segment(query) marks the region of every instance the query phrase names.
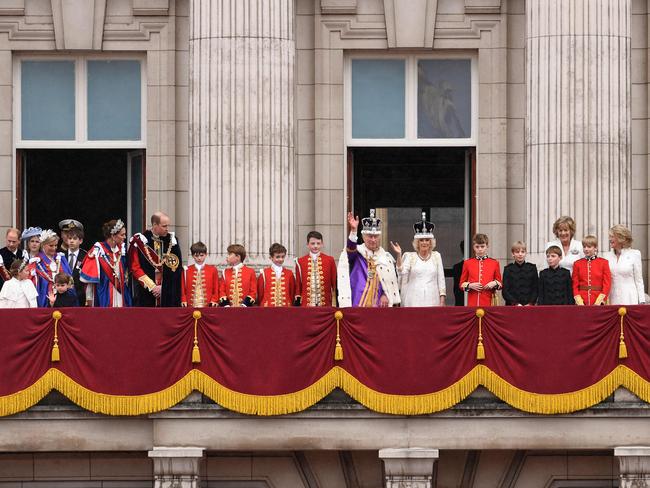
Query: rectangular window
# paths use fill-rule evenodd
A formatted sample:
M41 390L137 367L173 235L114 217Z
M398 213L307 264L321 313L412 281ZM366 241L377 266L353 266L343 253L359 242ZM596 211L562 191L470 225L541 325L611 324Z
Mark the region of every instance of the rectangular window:
M14 135L16 148L71 148L107 148L140 149L146 146L144 126L146 91L146 71L143 65L145 59L137 54L83 55L62 54L55 56L33 55L16 56L14 63L14 112L16 120Z
M346 141L349 146L413 146L464 147L476 145L478 120L478 80L476 56L470 53L440 53L431 54L391 54L383 56L378 54L353 54L346 60L345 95L345 127Z
M352 138L376 138L399 139L405 137L405 60L382 60L354 59L352 63Z
M23 140L63 140L70 141L75 139L75 63L71 61L21 61L21 135Z
M418 128L418 138L436 138L440 139L457 138L471 138L471 61L467 59L419 59L418 64L418 100L417 104Z
M89 60L87 67L87 100L88 140L139 140L141 131L141 70L139 61L131 60Z

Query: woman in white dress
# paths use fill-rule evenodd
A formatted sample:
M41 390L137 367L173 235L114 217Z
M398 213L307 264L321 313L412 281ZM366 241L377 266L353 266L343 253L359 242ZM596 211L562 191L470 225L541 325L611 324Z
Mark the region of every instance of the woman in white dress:
M574 219L568 216L562 216L556 220L553 226L553 232L557 239L546 243L545 250L552 246L558 246L562 251L562 257L560 263L560 267L564 268L572 272L575 261L584 257L584 253L581 241L574 239L576 231L576 225Z
M603 256L608 260L611 273L611 287L608 303L614 305L633 305L645 303L645 295L642 271L641 254L639 250L631 249L632 237L630 230L621 225L615 225L609 231L609 240L611 251Z
M440 254L434 250L436 242L433 233L435 225L426 221L426 216L423 211L422 220L413 226L415 232L413 246L416 252L408 252L403 254L399 243L390 243L397 256L397 269L401 279L401 306L413 307L445 306L446 288L443 264Z

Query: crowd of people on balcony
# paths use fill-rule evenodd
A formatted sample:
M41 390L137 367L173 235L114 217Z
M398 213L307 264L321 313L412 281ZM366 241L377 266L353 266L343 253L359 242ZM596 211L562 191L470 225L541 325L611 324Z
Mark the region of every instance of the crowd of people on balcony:
M189 246L193 262L184 268L181 248L174 233L169 231L170 219L163 211L152 214L150 230L132 235L127 245L126 227L121 219L110 220L102 226L104 240L93 244L88 251L83 250L84 228L78 220L68 219L59 222L60 235L52 230L30 227L22 231L11 228L6 232L6 247L0 249L0 308L63 307L249 307L253 306L426 307L445 305L447 292L442 257L436 249L435 225L422 214L422 219L414 224L413 252L404 252L399 242L389 242L396 257L381 247L382 222L372 209L369 217L361 219L349 212L347 219L350 232L346 247L337 259L322 252L323 236L317 231L308 232L306 240L307 253L296 260L294 269L286 266L287 248L276 242L269 248L269 265L258 273L244 264L247 254L244 245L234 243L227 248L226 266L222 269L206 263L208 248L200 241ZM467 306L482 307L499 304L499 290L506 305L519 306L544 305L594 305L615 304L630 305L646 303L640 252L631 248L632 234L625 226L615 224L609 231L609 251L598 257L598 239L591 235L575 240L576 224L572 218L563 216L554 223L553 230L556 238L546 244L546 267L538 273L537 266L526 261L526 244L518 240L511 247L513 261L501 271L498 261L489 257L489 237L479 232L472 237L473 256L463 262L457 286L466 296ZM359 225L363 243L358 242Z

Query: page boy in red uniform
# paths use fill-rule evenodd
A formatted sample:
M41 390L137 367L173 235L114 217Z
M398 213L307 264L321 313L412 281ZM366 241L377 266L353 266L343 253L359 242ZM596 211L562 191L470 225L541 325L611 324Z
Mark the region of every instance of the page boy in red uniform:
M186 307L188 306L196 308L211 306L212 307L217 306L219 299L219 273L216 267L204 263L207 256L207 248L205 244L199 241L193 244L190 248L191 253L194 260L194 264L188 266L182 276L181 301L181 306Z
M323 244L323 235L316 231L312 231L307 234L307 246L310 252L297 260L295 272L296 276L296 296L295 305L302 306L336 306L337 268L334 258L321 252Z
M233 244L227 247L227 264L230 266L223 271L223 278L220 284L220 295L219 306L234 306L236 307L243 306L247 307L255 305L257 294L257 282L255 270L242 264L246 257L246 249L241 245L237 244Z
M478 233L472 239L475 256L464 261L460 282L460 288L468 293L468 298L467 305L474 307L484 307L496 304L496 291L502 287L502 281L500 269L498 261L488 257L489 239L487 235Z
M584 236L582 241L585 257L574 262L572 278L574 299L577 305L604 305L610 292L611 280L611 275L608 261L603 258L597 257L597 250L598 242L596 237L592 235Z
M283 266L287 251L285 247L278 243L273 243L269 249L269 253L272 265L264 269L258 278L258 301L261 307L286 307L293 305L295 294L295 281L293 273L288 269L284 268Z

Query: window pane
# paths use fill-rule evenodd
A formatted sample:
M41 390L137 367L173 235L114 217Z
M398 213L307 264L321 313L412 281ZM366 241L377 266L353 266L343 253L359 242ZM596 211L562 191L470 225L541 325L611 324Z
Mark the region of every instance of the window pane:
M88 62L88 140L141 140L141 81L140 62L133 60L116 60L102 61L94 60Z
M73 61L21 61L21 134L23 140L75 140L75 70Z
M419 60L418 65L418 138L471 138L471 60Z
M352 60L352 138L403 138L405 134L405 60Z

